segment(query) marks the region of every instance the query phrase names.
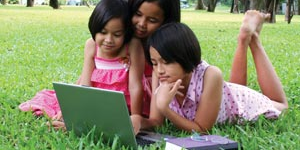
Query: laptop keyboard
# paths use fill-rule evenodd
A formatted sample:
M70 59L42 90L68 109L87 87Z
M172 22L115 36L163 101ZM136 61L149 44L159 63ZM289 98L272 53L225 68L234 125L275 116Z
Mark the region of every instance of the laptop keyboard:
M144 146L145 146L155 143L155 141L153 141L145 139L139 138L141 137L136 137L137 144L143 147Z

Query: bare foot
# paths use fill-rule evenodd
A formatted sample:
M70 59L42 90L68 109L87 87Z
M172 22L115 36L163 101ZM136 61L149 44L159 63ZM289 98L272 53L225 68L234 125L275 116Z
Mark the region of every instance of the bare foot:
M249 37L251 37L255 32L259 35L262 28L262 26L264 22L269 20L270 18L270 14L265 14L255 10L248 10L245 15L241 27L241 32L243 32Z

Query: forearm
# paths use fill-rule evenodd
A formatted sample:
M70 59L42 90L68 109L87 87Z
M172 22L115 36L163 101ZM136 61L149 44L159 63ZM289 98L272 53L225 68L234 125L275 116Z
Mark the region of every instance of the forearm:
M131 108L130 107L131 111L130 109L131 114L137 114L142 115L143 105L143 93L142 84L138 84L134 86L132 86L134 85L130 86L129 90L130 94L130 100L131 98L130 102Z
M198 131L196 132L206 133L208 129L203 128L201 125L193 121L191 121L181 116L172 110L168 107L161 111L161 112L164 116L172 122L177 128L190 132L193 130Z
M92 86L92 84L90 79L91 78L87 76L89 75L85 75L83 73L78 84L80 85L91 86Z
M84 60L83 67L80 79L79 84L80 85L92 86L91 80L91 76L93 71L95 67L94 57L95 55L96 50L95 49L95 43L93 39L88 39L86 42L86 44L84 50Z
M92 86L91 78L93 69L93 66L86 66L85 69L84 67L80 78L79 85Z

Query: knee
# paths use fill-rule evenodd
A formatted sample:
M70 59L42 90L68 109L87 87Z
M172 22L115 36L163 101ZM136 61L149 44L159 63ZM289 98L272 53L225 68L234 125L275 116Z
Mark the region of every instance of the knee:
M280 104L279 110L282 111L288 109L289 105L288 107L288 102L284 99L285 100L281 103Z
M274 107L280 111L282 111L286 109L288 109L288 101L287 103L286 99L281 99L284 101L278 101L272 100L272 103Z
M286 109L288 109L289 105L288 107L288 103L287 100L284 104L283 102L283 110Z

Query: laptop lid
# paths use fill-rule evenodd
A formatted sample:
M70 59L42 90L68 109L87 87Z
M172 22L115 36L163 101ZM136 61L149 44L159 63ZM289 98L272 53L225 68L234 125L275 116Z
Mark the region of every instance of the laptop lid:
M109 90L70 84L54 82L53 84L62 113L63 117L66 127L69 131L73 129L77 135L87 134L91 129L95 128L95 133L103 133L103 138L112 140L117 135L121 144L137 149L137 145L132 125L127 107L125 98L123 93L121 92Z

